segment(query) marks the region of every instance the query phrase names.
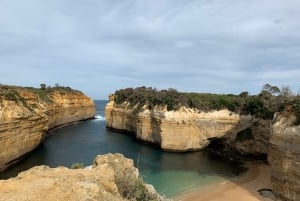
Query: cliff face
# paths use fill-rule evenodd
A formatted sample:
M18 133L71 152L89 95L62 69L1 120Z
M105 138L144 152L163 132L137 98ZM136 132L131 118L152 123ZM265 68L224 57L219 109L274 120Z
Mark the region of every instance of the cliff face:
M145 105L144 108L133 107L127 102L116 104L112 95L106 107L106 123L107 127L131 132L135 134L137 138L147 142L158 144L162 149L176 151L184 151L203 148L212 141L210 149L220 149L215 152L223 156L227 154L226 152L242 155L263 158L267 157L272 170L271 179L272 188L278 200L289 201L300 200L300 125L294 126L295 122L299 124L299 103L294 103L290 105L286 105L286 109L280 113L276 114L273 120L266 120L249 116L244 116L225 110L206 112L183 107L176 111L168 111L163 107L152 107L151 111Z
M183 107L176 111L167 111L167 109L163 107L154 107L151 111L145 108L138 113L136 107L131 107L125 102L121 104L116 104L112 97L105 108L106 122L107 127L111 128L135 133L137 139L147 142L158 144L162 149L172 151L184 151L201 149L207 146L212 139L225 137L232 141L236 138L236 134L243 130L252 126L254 119L250 116L245 116L234 113L227 110L214 111L210 112L205 112Z
M234 150L236 152L240 155L247 156L251 156L255 157L266 158L268 151L269 146L269 142L271 135L271 120L255 119L255 120L251 126L237 133L236 138L234 139L229 142L230 145Z
M71 90L71 91L54 90L50 92L45 92L41 90L15 87L0 88L1 95L0 102L0 170L4 169L15 162L16 159L31 151L39 145L45 137L45 132L50 129L61 125L86 119L93 117L95 114L95 108L93 100L78 91Z
M58 200L63 201L67 201L71 200L76 201L88 200L92 201L96 200L109 201L118 201L135 200L139 201L146 200L163 200L156 192L152 186L143 183L141 179L138 178L139 174L137 169L133 165L133 161L120 154L107 154L102 156L98 155L95 160L92 168L80 169L69 169L64 167L52 168L45 166L37 166L19 174L18 177L0 181L0 201L26 201L24 200L37 201L42 200L49 201Z
M291 111L287 110L280 114L275 117L274 122L272 129L272 136L270 142L270 147L268 155L268 160L271 166L272 171L271 176L271 180L272 188L277 197L285 201L293 201L300 200L300 134L300 126L293 125L295 120L295 116L291 114Z

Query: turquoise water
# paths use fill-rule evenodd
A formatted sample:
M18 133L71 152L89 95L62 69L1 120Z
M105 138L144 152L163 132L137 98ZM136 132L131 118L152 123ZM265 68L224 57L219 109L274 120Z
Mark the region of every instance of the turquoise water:
M97 109L97 119L84 122L52 131L50 135L45 142L29 155L26 159L19 163L14 167L0 174L0 178L7 178L15 175L19 172L27 169L33 166L45 164L52 167L61 166L61 165L70 167L73 163L80 162L90 166L96 155L108 153L121 153L126 156L133 159L145 181L154 185L158 192L162 193L169 197L195 188L223 181L229 178L234 177L244 171L244 168L232 163L221 161L204 152L176 153L167 153L148 145L138 143L133 137L108 130L105 126L104 109L106 101L95 101Z

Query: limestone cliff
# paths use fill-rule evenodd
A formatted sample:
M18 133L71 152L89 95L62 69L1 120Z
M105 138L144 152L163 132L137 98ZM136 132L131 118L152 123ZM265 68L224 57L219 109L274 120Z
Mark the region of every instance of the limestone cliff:
M176 151L184 151L201 149L207 146L210 142L213 139L225 137L232 141L236 138L237 133L252 126L255 121L253 117L249 115L241 115L224 109L224 110L205 112L200 110L183 107L175 111L168 111L166 107L156 106L150 110L146 107L140 110L135 107L131 107L127 102L120 104L115 103L112 95L105 109L106 121L106 127L126 131L134 133L137 139L159 145L163 150Z
M268 156L268 160L271 166L272 171L271 176L271 180L272 188L277 197L281 200L288 201L293 201L300 200L300 134L300 125L294 125L295 117L291 108L287 108L285 111L275 116L274 123L272 129L272 136L270 142L270 146Z
M39 200L50 201L56 200L63 201L81 201L85 200L94 201L123 201L132 200L140 201L149 200L158 201L162 199L151 185L144 184L142 180L139 177L138 171L133 165L133 160L125 158L122 154L107 154L105 155L98 155L93 164L92 168L80 169L70 169L63 167L52 168L45 166L37 166L19 174L18 177L0 181L0 201L41 201Z
M0 170L4 169L15 162L18 158L31 151L41 143L45 137L47 130L65 124L91 118L95 115L95 107L92 99L91 99L82 93L74 90L61 88L44 90L31 88L25 88L1 85L0 88Z

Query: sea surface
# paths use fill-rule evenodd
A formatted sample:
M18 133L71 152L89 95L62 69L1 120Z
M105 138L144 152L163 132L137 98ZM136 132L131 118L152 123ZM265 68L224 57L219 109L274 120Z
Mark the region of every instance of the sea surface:
M15 166L4 172L0 173L0 179L16 176L18 172L23 171L37 165L47 165L51 167L64 166L71 167L73 163L82 163L87 166L91 164L96 155L110 153L121 153L127 157L133 159L145 182L153 184L157 191L169 197L191 190L227 180L235 177L244 172L244 168L236 163L232 163L213 157L208 153L203 151L183 153L172 153L164 152L149 145L142 144L137 141L131 136L114 132L106 128L105 124L104 109L107 101L103 101L95 100L97 111L96 119L85 121L80 123L55 130L52 130L48 138L35 150L25 159Z

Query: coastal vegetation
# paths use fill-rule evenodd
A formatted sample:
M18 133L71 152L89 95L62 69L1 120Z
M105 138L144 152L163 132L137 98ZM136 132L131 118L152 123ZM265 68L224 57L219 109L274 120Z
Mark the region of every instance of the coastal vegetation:
M129 200L138 201L146 201L144 200L151 201L157 201L158 199L150 193L149 192L145 185L145 184L141 177L137 178L137 179L131 175L127 174L125 174L117 180L117 183L116 183L121 194L121 195Z
M51 97L51 93L55 92L59 92L62 95L69 93L75 92L78 93L83 93L81 92L73 89L69 87L61 86L58 84L52 87L50 86L46 86L46 84L42 83L41 85L40 83L40 88L28 87L22 87L10 85L4 85L0 84L0 100L4 99L18 102L19 101L24 102L19 93L21 91L25 91L34 92L38 97L40 101L51 103L52 101ZM22 104L27 107L29 106L27 105Z
M71 167L71 169L83 169L84 167L83 163L80 163L76 162L78 163L73 163Z
M277 86L273 86L269 84L265 84L262 88L261 92L257 95L251 95L246 91L242 92L238 95L230 94L191 93L180 92L172 88L160 90L150 87L127 88L118 90L115 93L115 103L120 104L127 101L132 107L135 105L137 112L141 110L145 104L150 110L155 106L166 106L168 111L177 110L181 107L185 106L203 111L208 111L226 109L230 110L230 111L242 114L250 114L256 117L264 119L272 119L275 112L282 110L287 104L292 104L297 118L295 124L300 124L300 97L293 94L289 87L283 87L281 91Z

